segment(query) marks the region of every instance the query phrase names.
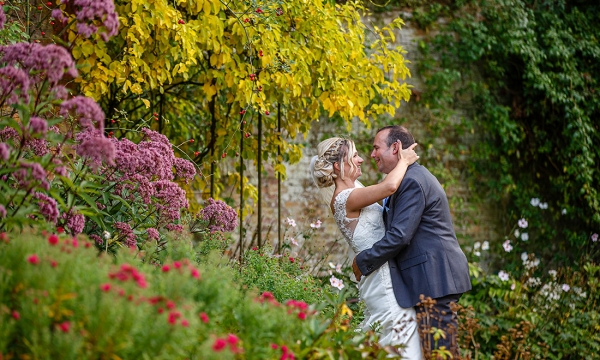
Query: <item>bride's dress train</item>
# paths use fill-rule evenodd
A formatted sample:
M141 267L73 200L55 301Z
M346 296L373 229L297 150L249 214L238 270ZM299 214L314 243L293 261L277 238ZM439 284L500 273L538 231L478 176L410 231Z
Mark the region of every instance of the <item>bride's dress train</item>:
M406 344L402 357L408 359L421 359L422 355L414 308L403 308L398 305L392 287L389 266L387 262L368 276L363 276L359 284L359 295L366 305L365 318L361 326L364 331L370 330L372 324L379 322L380 340L380 345L393 345ZM368 249L385 235L385 228L382 216L382 207L378 204L373 204L362 209L358 218L350 219L346 218L346 201L354 188L341 191L336 197L334 203L334 219L353 250L357 254L364 250Z

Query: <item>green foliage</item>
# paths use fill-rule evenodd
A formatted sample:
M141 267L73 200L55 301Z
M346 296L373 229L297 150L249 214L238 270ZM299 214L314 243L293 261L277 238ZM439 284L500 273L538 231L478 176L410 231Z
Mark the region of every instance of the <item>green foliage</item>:
M599 160L600 154L597 116L600 111L598 92L600 45L597 38L600 29L595 17L600 8L590 3L574 3L567 6L555 1L542 4L518 0L493 1L469 1L440 8L432 5L416 18L444 16L444 21L435 23L439 32L419 44L425 59L419 65L419 71L425 77L427 88L420 102L424 112L431 115L431 121L464 136L472 132L481 135L481 140L471 144L452 145L450 152L469 154L469 173L475 193L484 201L491 198L502 206L501 226L505 232L520 218L525 218L537 228L528 249L565 265L579 258L584 251L590 235L600 228ZM531 207L531 198L540 199L548 208ZM465 119L448 121L466 113Z
M238 281L251 289L256 288L262 291L268 291L272 293L278 301L283 302L290 299L302 300L308 303L312 304L320 302L324 300L325 294L330 292L329 287L323 287L320 281L309 275L302 264L302 259L292 257L288 254L284 254L276 257L271 254L273 250L268 247L256 248L245 252L238 276Z
M371 354L372 358L385 358L388 352L377 345L375 334L357 335L348 324L351 313L345 304L346 294L326 292L321 298L323 305L310 305L298 300L283 304L264 292L260 295L242 284L229 266L209 257L199 268L187 259L176 260L166 259L161 268L140 263L138 252L120 252L116 258L97 254L87 239L37 235L28 232L19 234L2 233L0 237L0 352L3 356L70 359L129 358L278 359L286 352L305 358L322 359L338 353L344 360L363 354ZM300 293L291 291L282 280L282 298ZM318 312L324 305L331 309L332 321ZM299 271L280 264L289 273ZM223 350L215 348L220 342L225 345Z
M480 275L472 278L473 290L462 297L461 306L471 306L475 313L463 312L463 323L469 323L469 319L477 321L477 326L471 326L469 331L463 331L462 336L474 336L462 349L474 356L477 352L486 358L493 354L496 359L507 359L522 356L529 358L563 359L572 357L588 359L596 358L600 349L599 345L598 326L600 315L597 305L600 300L599 282L600 266L590 262L583 264L581 273L565 267L542 275L531 258L512 272L508 280L504 280L496 275Z

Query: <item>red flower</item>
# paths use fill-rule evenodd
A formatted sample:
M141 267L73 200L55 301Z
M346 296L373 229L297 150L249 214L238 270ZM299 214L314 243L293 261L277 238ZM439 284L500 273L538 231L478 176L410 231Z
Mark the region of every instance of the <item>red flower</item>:
M64 228L62 227L57 227L57 232L59 233L63 233L64 232Z
M189 326L189 322L185 319L184 318L181 322L181 324L183 327L187 327Z
M168 320L169 324L173 324L172 325L176 324L177 319L181 317L181 313L180 313L177 311L171 311L168 316Z
M14 310L13 311L11 315L15 320L19 320L20 319L20 315L18 311Z
M175 303L173 301L169 300L168 302L167 300L166 306L168 309L172 309L175 308Z
M209 322L209 318L208 316L205 312L201 312L199 315L202 321L202 322L207 323Z
M55 266L56 268L58 264L57 261L53 260L51 262L51 267L55 268Z
M103 292L107 292L110 291L111 287L112 286L108 283L106 283L101 285L100 284L100 288Z
M223 339L217 338L219 339L216 339L212 347L213 350L216 351L221 351L226 347L227 343L224 339Z
M181 263L177 261L176 260L173 264L173 267L177 269L179 269L181 267Z
M290 257L289 260L291 263L295 263L293 262L295 261L293 257Z
M306 313L302 312L299 312L298 314L298 318L302 320L305 320L306 318Z
M58 325L58 326L61 331L65 333L69 332L71 326L70 322L66 321L64 321L64 322Z
M164 266L163 264L162 271L164 272L168 272L170 270L170 266L166 264Z
M192 268L191 273L192 277L193 277L197 279L200 277L200 273L199 272L196 268Z
M235 346L238 342L239 340L237 336L233 334L228 334L227 341L229 344Z
M271 343L271 348L276 350L277 348L278 350L278 345L273 343L272 345Z
M52 245L54 245L58 244L59 240L58 236L57 236L53 234L48 238L48 242Z
M32 255L27 258L27 260L28 262L34 265L37 265L39 262L40 261L38 256L35 254Z

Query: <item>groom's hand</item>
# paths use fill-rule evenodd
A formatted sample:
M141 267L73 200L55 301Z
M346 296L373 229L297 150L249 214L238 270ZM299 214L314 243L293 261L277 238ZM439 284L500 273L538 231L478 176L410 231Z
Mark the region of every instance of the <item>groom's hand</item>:
M358 266L356 261L356 257L355 257L352 264L352 269L357 281L360 281L362 276L362 274Z

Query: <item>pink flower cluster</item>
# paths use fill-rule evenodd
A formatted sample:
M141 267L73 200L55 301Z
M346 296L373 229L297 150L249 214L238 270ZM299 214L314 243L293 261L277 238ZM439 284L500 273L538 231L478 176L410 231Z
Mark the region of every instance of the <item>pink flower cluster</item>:
M59 211L57 206L57 202L52 198L42 193L34 193L34 198L38 200L38 205L40 212L44 218L48 221L52 223L56 223L59 215Z
M295 358L294 354L290 351L286 345L281 345L281 349L282 355L281 354L280 360L294 360ZM276 350L280 347L276 344L271 344L271 348L275 350Z
M207 201L207 205L200 211L199 216L206 221L208 221L208 228L211 233L218 232L226 232L233 231L237 226L237 214L235 210L220 200L216 201L210 197Z
M276 300L271 292L267 291L264 291L259 297L257 302L264 303L266 302L271 304L272 305L278 306L280 305L278 301Z
M42 45L35 43L22 43L24 42L6 46L0 46L0 63L4 63L7 67L11 67L23 70L29 77L29 84L41 84L46 79L50 85L51 91L58 95L66 95L63 85L58 85L63 78L65 74L75 78L78 74L73 59L67 50L63 47L54 44L46 45Z
M135 267L127 264L123 264L118 271L109 274L109 278L118 280L122 282L126 282L130 280L135 281L140 288L147 288L147 283L143 274L138 271Z
M228 345L230 350L233 353L241 353L242 349L238 347L239 338L236 335L232 334L227 334L229 335L225 338L217 338L214 343L212 347L213 350L218 352L224 350Z
M137 245L137 241L136 236L133 232L133 231L130 225L126 223L120 222L115 222L114 225L115 229L118 231L123 242L127 247L134 247Z
M307 314L308 304L303 301L291 300L286 301L286 306L288 306L288 313L291 313L295 311L299 311L297 315L299 319L304 320L306 319Z
M76 235L82 233L85 225L85 218L82 214L76 213L71 210L67 213L63 213L62 218L63 222L70 231L71 235L75 236Z
M62 2L71 5L76 9L75 12L78 32L85 37L89 37L95 33L98 33L101 26L106 30L99 34L104 41L108 41L109 37L113 36L117 34L119 25L118 18L118 14L116 13L113 0L62 0ZM52 15L56 20L64 22L68 20L60 9L54 9Z

